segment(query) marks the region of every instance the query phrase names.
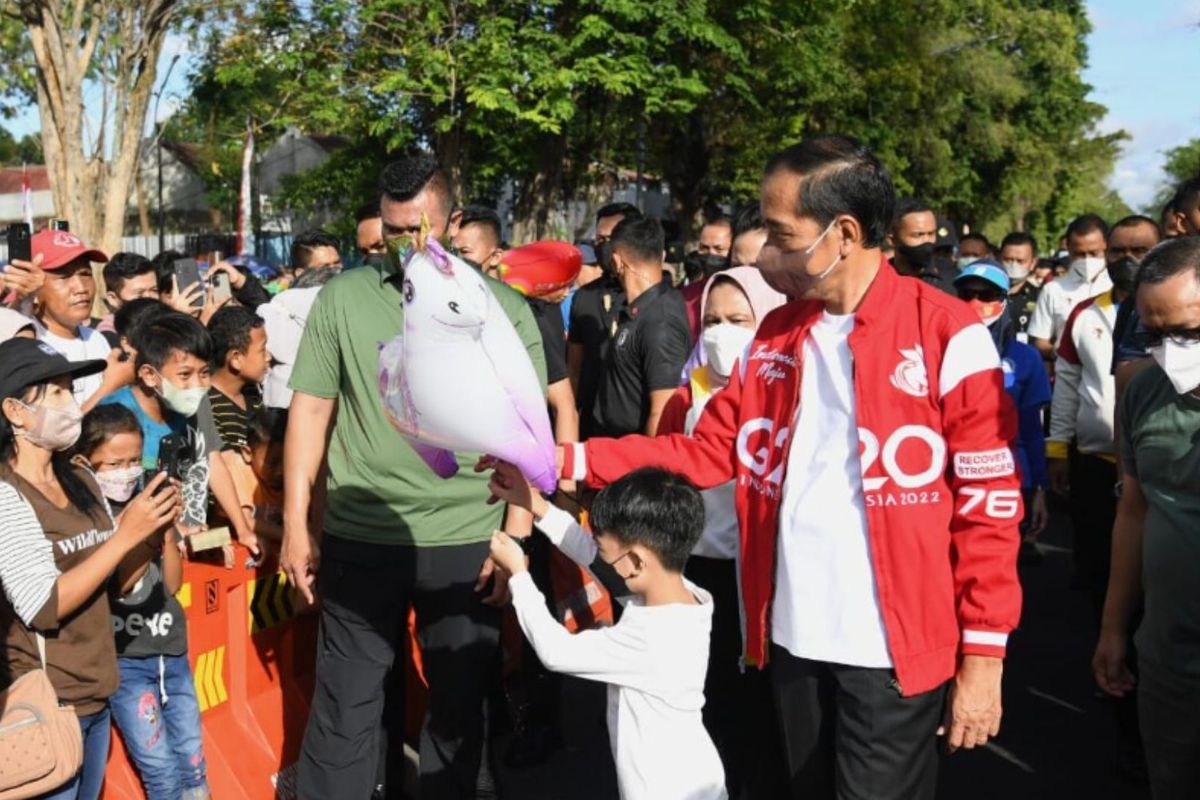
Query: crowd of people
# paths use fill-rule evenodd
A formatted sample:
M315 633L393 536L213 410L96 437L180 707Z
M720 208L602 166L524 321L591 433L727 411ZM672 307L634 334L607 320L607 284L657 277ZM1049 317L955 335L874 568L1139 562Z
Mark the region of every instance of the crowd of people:
M235 558L232 543L199 552L189 538L223 527L256 558L275 563L320 617L316 680L295 783L300 798L396 797L405 740L405 647L419 647L428 694L417 748L422 798L503 796L495 734L509 720L509 764L538 763L553 748L560 674L607 683L606 720L621 798L930 798L941 752L985 745L1001 727L1003 658L1022 611L1017 563L1037 563L1052 491L1070 508L1075 582L1090 593L1096 626L1095 681L1114 697L1123 772L1147 776L1155 800L1200 795L1200 608L1195 534L1200 530L1200 177L1182 185L1159 218L1078 216L1055 243L1014 230L996 245L978 232L960 234L920 198L896 198L889 172L862 143L826 134L779 151L765 167L759 200L706 223L674 264L663 223L625 202L600 207L574 285L548 296L524 296L503 283L504 224L492 208L456 205L448 174L424 154L382 168L379 195L358 209L355 253L321 230L296 237L286 269L271 280L215 258L202 282L180 286L182 253L105 255L64 229L32 236L32 261L12 260L0 278L0 608L5 634L2 684L39 669L78 716L84 753L79 771L44 798L99 798L115 723L150 800L210 797L184 611L176 599L186 558ZM378 393L378 347L404 330L405 258L428 235L480 271L542 381L558 447L559 491L543 496L514 466L484 454L460 455L463 470L442 480L389 422ZM551 574L571 561L609 624L586 624ZM502 615L513 614L528 643L502 642Z

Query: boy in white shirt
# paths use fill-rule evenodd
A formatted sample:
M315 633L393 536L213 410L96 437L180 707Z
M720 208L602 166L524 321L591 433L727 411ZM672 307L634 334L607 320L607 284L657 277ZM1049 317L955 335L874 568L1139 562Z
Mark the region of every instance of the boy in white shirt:
M586 568L599 556L614 569L634 596L616 626L572 634L550 616L545 600L529 576L522 543L500 531L492 535L491 558L513 576L509 584L519 623L544 665L550 670L608 683L607 719L621 800L716 800L727 797L721 760L702 722L703 694L712 617L712 596L683 577L683 567L704 528L703 502L698 491L683 477L653 467L636 471L605 488L595 499L590 515L595 536L582 529L566 512L552 506L509 464L485 458L479 469L495 468L489 488L497 498L532 511L538 528L564 553Z

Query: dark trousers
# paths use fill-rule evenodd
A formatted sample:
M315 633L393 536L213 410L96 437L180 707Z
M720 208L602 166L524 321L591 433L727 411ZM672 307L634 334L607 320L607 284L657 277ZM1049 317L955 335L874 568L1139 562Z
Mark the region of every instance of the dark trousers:
M315 690L299 763L299 797L308 800L365 800L370 797L376 781L385 679L393 662L409 604L415 608L425 674L429 684L428 705L419 743L421 796L436 798L474 798L483 744L483 698L495 673L499 633L498 612L484 605L473 587L488 550L488 543L424 548L359 543L326 535L317 585L322 601Z
M899 695L893 670L852 667L797 658L775 644L771 648L772 680L788 776L790 797L800 800L889 800L934 798L938 759L936 731L944 708L945 686L910 698Z
M1142 660L1137 691L1142 738L1152 796L1156 800L1193 800L1200 796L1200 680L1182 675Z
M782 768L777 724L771 702L769 682L761 671L751 668L743 673L739 668L742 646L736 560L690 556L685 569L686 577L712 594L714 605L703 713L704 724L718 751L724 766L727 787L731 798L778 798L782 792Z
M1117 481L1117 470L1115 464L1099 456L1072 451L1069 462L1070 500L1070 514L1072 525L1072 537L1076 568L1087 583L1097 621L1102 613L1111 559L1112 533L1116 512L1115 485Z
M1115 522L1117 501L1115 491L1118 474L1116 464L1098 456L1073 451L1069 465L1072 532L1078 572L1086 582L1093 610L1095 625L1098 633L1103 611L1110 572L1113 528ZM1130 692L1123 697L1111 699L1121 747L1127 757L1140 758L1141 745L1138 720L1137 693ZM1131 643L1131 668L1137 670Z

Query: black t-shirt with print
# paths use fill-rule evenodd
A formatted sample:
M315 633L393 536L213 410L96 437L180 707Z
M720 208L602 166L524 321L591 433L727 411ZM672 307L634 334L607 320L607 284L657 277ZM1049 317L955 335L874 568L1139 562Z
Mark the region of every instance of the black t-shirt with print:
M593 413L599 429L592 434L616 437L643 431L649 414L649 393L653 391L679 387L681 373L692 347L690 328L684 301L676 289L663 282L650 288L620 310L614 335L608 344Z
M560 305L535 298L529 298L528 303L535 319L542 339L547 371L547 386L569 378L566 355L566 335Z

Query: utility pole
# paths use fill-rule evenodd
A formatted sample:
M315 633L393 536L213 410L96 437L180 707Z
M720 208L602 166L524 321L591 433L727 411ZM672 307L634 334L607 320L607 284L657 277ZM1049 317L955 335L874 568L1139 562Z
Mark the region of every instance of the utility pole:
M169 80L170 75L181 55L177 54L172 58L162 82L154 95L155 100L154 105L155 134L153 142L156 149L157 177L157 210L158 250L162 253L165 249L165 212L163 204L163 180L162 147L161 139L163 131L163 126L158 113L160 100Z

